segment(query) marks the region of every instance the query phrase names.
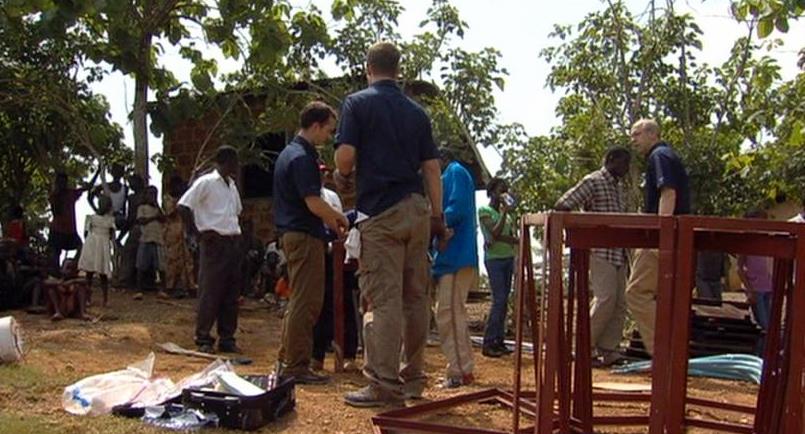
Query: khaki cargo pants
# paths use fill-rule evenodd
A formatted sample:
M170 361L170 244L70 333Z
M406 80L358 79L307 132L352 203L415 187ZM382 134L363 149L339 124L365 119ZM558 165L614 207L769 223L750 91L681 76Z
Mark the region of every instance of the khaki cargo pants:
M362 295L369 303L372 315L372 333L365 333L365 364L363 373L375 384L398 396L402 395L404 386L407 392L420 393L425 386L424 357L428 331L429 305L427 290L429 275L427 252L430 236L429 206L423 195L412 194L382 213L359 224L361 235L361 245L359 283Z

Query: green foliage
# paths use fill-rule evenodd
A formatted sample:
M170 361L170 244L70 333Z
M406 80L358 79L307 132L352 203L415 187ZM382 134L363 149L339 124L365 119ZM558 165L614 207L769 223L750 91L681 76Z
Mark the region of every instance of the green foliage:
M401 76L405 90L416 90L419 100L431 114L437 144L495 144L524 138L520 125L503 125L498 122L493 93L498 89L502 89L507 71L499 65L500 53L490 47L475 53L457 48L454 43L464 35L467 25L461 19L458 9L446 0L435 0L420 24L420 32L404 41L397 32L397 21L403 9L399 2L390 0L335 0L331 8L332 22L326 27L318 9L287 10L287 26L293 42L277 62L247 62L241 70L225 78L225 93L205 93L183 86L158 93L156 103L151 105L152 131L158 134L169 130L182 121L210 114L219 119L214 134L217 141L240 147L252 162L269 165L274 156L260 154L254 147L255 139L263 134L279 131L293 132L297 126L297 114L303 105L315 98L339 108L345 96L366 86L364 75L366 49L378 40L394 41L401 49L403 57ZM329 78L319 64L325 59L336 63L346 75ZM476 155L463 155L467 159L477 159Z
M768 37L775 29L780 32L787 33L790 27L789 20L796 20L805 13L805 0L739 0L733 2L731 6L732 13L738 21L757 20L757 33L758 37L763 38Z
M633 17L621 2L612 2L604 10L592 13L576 26L556 26L550 36L558 43L543 50L541 56L552 66L546 85L564 93L555 110L562 123L547 136L504 148L503 172L523 198L529 211L550 208L562 192L585 174L599 167L605 149L614 145L627 145L629 126L640 117L652 117L660 122L665 140L673 144L684 160L691 178L692 197L695 211L702 214L735 215L782 191L792 195L799 186L805 169L801 157L802 126L805 122L802 107L802 73L796 81L779 85L780 69L774 60L761 54L760 46L750 40L754 28L749 25L747 37L737 39L728 61L715 68L697 59L702 46L701 30L689 15L676 15L670 7L659 17L651 9L647 23ZM642 158L636 156L631 185L632 210L640 203L639 174L642 169Z
M47 208L46 197L52 183L52 176L55 170L63 170L74 179L82 179L92 169L94 158L101 154L124 160L127 156L121 143L122 133L119 127L108 119L108 106L103 98L91 93L86 83L75 79L80 63L80 47L86 42L79 36L67 36L57 39L51 38L48 29L20 18L13 18L6 9L3 13L5 25L0 27L0 134L0 201L4 218L7 207L17 203L23 205L35 228L42 225ZM92 79L98 71L90 70L88 76Z

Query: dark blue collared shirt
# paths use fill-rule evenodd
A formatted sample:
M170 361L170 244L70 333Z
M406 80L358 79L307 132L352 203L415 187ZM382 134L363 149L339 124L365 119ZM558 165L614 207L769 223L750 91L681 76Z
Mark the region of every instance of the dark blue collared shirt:
M304 232L316 237L324 239L325 235L324 226L322 220L310 211L305 202L305 198L311 196L321 197L321 180L318 165L318 154L313 145L303 138L297 135L281 152L275 163L273 181L273 191L274 195L272 203L275 224L279 233L292 232Z
M668 144L661 142L653 146L648 155L645 177L644 196L644 213L658 214L659 202L662 188L673 188L676 192L676 201L674 209L674 215L690 214L690 201L689 178L681 159Z
M385 80L375 83L363 90L348 96L342 105L335 147L343 143L356 147L357 209L371 216L378 215L412 193L424 194L423 181L420 172L421 163L439 157L432 135L431 122L423 108L405 95L395 81Z

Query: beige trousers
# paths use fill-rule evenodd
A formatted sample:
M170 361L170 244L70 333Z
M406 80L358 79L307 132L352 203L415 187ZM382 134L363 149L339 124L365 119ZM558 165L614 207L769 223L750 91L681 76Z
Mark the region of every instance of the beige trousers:
M359 280L362 296L368 301L372 315L371 332L364 332L366 357L363 372L373 383L396 395L402 396L404 386L407 391L424 389L426 378L424 370L424 352L426 345L428 329L428 302L427 288L429 276L427 253L430 235L430 213L426 199L422 195L412 194L384 212L359 224L361 235L361 250Z
M623 330L626 314L625 286L626 282L625 266L616 266L609 262L594 255L590 256L590 286L593 296L590 313L591 341L592 348L607 352L617 350L623 338Z
M439 333L442 352L448 360L446 374L447 378L456 378L460 379L473 372L474 365L471 340L467 323L467 315L465 305L469 290L475 281L477 269L473 267L465 267L452 274L447 274L440 277L438 281L436 300L436 321Z
M286 257L291 295L282 325L282 337L278 357L286 365L285 372L288 376L308 371L313 348L313 330L323 305L325 278L325 245L324 241L305 233L297 232L289 232L282 235L282 247Z
M654 344L657 288L658 282L658 269L659 261L657 249L636 249L632 263L632 269L626 289L626 300L628 308L637 326L647 352L653 356Z

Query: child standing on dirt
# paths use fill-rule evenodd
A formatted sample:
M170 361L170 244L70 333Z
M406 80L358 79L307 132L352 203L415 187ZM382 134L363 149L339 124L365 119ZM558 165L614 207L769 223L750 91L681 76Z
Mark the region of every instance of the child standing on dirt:
M137 254L137 292L134 299L141 299L146 277L153 272L158 276L160 288L158 296L162 298L169 298L162 287L165 282L165 257L163 247L164 243L163 236L163 224L165 217L160 208L157 201L157 189L153 186L148 186L145 191L144 200L137 210L137 224L141 226L141 232Z
M81 253L78 265L79 270L83 271L87 274L88 287L92 288L92 281L95 274L99 275L103 297L102 305L106 307L108 300L108 280L112 272L112 243L114 239L115 227L115 219L112 213L112 200L107 196L103 195L98 198L97 208L90 202L97 214L86 216L84 235L85 235L85 243Z

